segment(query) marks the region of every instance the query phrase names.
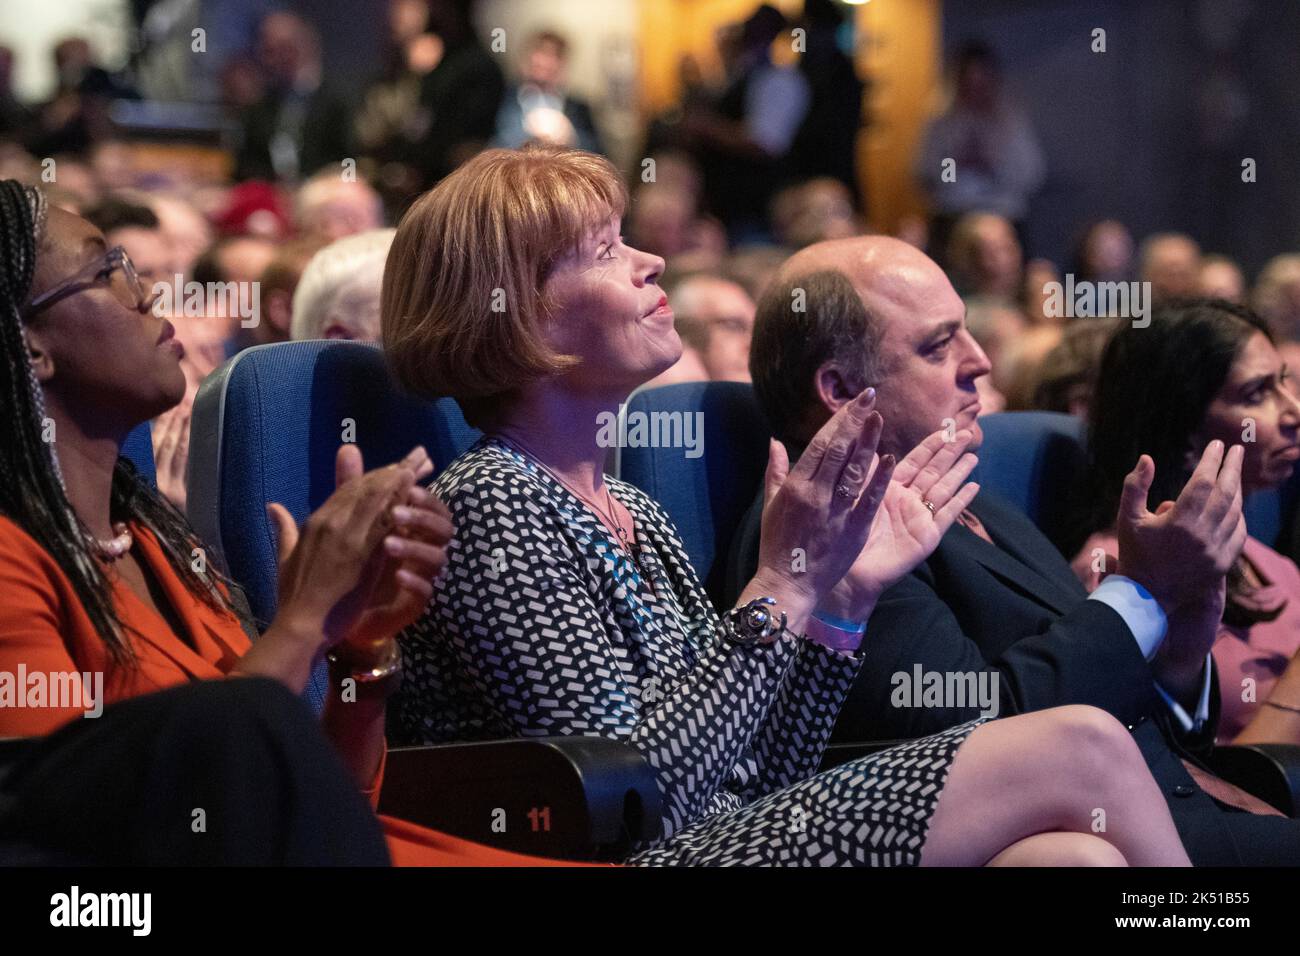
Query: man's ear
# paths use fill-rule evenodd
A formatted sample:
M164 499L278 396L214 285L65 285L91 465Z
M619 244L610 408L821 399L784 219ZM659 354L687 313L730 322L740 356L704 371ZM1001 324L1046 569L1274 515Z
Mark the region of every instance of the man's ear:
M859 392L852 387L847 377L835 361L829 360L818 367L814 375L814 389L820 403L827 409L830 414L834 414L841 406L853 400Z
M53 376L55 369L54 361L44 342L42 336L29 327L26 331L29 359L32 365L37 381L43 384L49 381Z

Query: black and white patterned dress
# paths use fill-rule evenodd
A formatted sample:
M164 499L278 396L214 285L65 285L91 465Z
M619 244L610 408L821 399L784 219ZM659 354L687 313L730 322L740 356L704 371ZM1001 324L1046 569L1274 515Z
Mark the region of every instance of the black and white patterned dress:
M950 763L978 721L816 774L834 722L860 663L793 636L765 648L739 647L720 638L718 618L700 585L671 521L657 504L631 485L607 478L612 493L632 514L647 581L599 519L546 471L505 443L488 437L454 462L431 486L451 511L457 529L447 568L424 617L402 636L406 678L390 708L389 735L396 744L423 744L514 736L599 735L630 743L655 767L665 803L661 838L652 846L638 848L628 863L740 865L916 865Z

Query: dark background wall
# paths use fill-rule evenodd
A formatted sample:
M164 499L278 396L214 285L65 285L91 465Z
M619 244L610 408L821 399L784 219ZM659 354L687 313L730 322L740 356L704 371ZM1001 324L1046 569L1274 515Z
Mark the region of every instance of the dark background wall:
M1028 226L1030 253L1047 256L1066 269L1077 233L1091 219L1113 216L1125 222L1138 238L1163 229L1187 230L1208 250L1237 257L1251 276L1273 253L1300 250L1300 3L1284 0L951 0L944 5L944 44L949 52L968 39L982 38L1000 52L1008 88L1032 118L1048 159L1049 180L1033 207ZM1257 182L1242 183L1240 162L1247 156L1257 161ZM1092 29L1105 28L1107 53L1092 53Z

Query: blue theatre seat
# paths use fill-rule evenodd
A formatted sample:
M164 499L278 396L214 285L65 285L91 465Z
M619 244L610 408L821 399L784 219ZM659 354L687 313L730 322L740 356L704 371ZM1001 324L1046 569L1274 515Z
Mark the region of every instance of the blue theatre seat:
M629 398L625 415L696 415L703 428L703 455L691 459L683 447L629 447L616 449L614 474L637 486L663 507L673 521L697 575L716 605L725 586L726 562L734 534L762 484L768 453L769 429L750 384L728 382L696 382L639 390Z
M478 438L451 399L430 403L397 391L378 348L360 343L320 340L254 347L237 354L205 380L194 403L187 488L189 517L202 539L214 549L213 559L244 589L255 617L265 624L275 617L277 560L274 532L264 506L272 501L284 505L300 524L335 490L334 461L339 445L353 440L361 450L368 469L398 461L417 444L423 444L440 470ZM321 706L322 683L317 679L308 690L309 703Z

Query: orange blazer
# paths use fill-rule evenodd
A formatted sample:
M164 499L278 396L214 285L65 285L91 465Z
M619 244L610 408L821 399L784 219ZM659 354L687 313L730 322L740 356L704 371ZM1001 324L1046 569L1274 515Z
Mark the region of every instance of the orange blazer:
M180 619L191 643L179 638L164 619L107 569L117 611L137 654L138 668L117 667L62 569L34 539L10 519L0 515L0 672L17 676L24 668L27 674L103 673L103 706L191 681L224 678L251 644L235 617L213 610L193 596L172 569L154 535L136 522L131 525L140 557L146 561ZM551 866L568 864L491 849L403 821L380 816L395 865L460 866ZM25 707L6 701L0 707L0 738L45 735L84 713L83 707ZM380 780L366 794L376 801Z

